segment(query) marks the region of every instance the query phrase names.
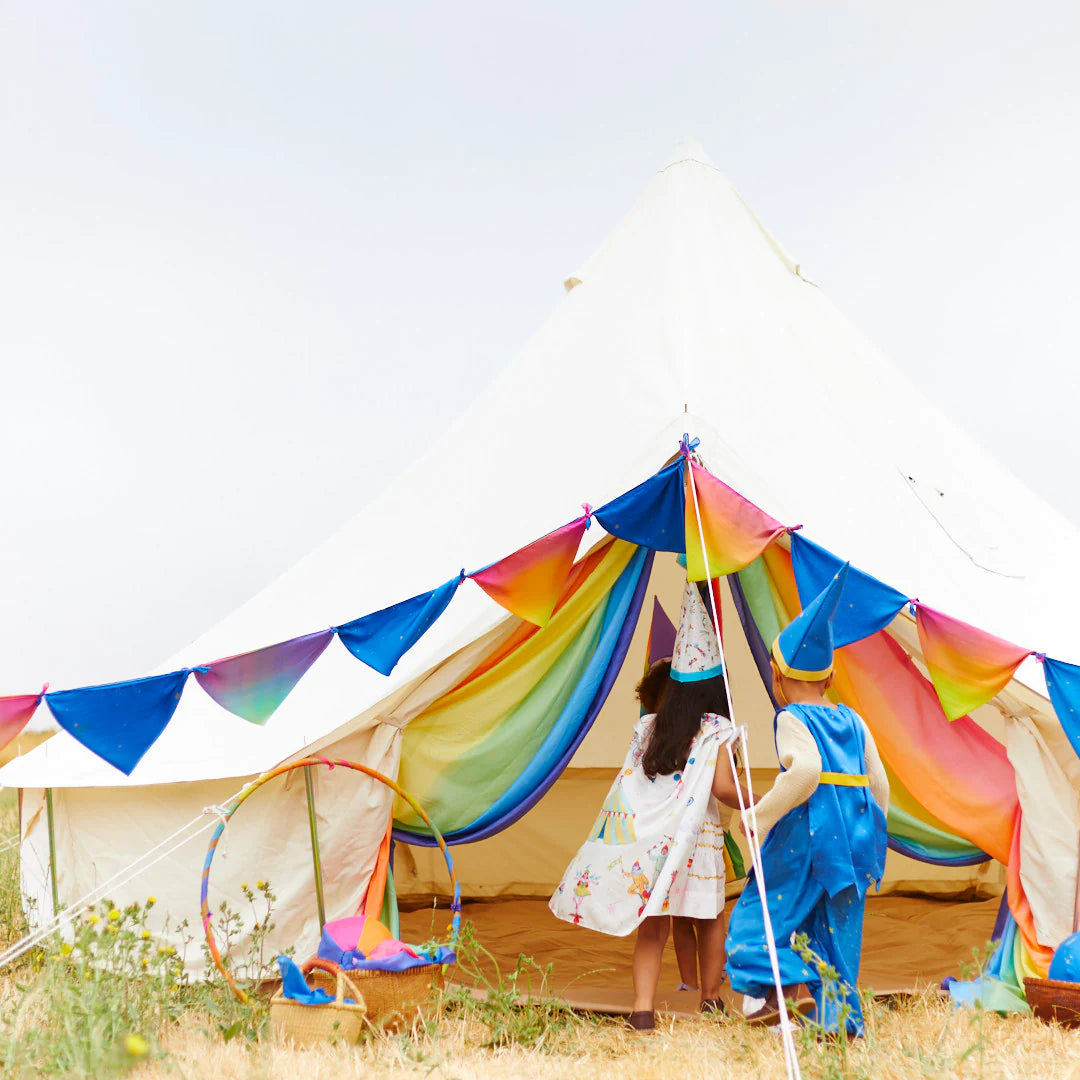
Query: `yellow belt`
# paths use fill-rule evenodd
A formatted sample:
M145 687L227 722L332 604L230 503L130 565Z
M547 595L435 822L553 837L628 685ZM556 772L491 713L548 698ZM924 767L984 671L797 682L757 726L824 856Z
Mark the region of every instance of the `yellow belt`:
M866 775L849 774L834 772L822 772L820 776L820 783L839 786L862 787L869 786L869 781Z

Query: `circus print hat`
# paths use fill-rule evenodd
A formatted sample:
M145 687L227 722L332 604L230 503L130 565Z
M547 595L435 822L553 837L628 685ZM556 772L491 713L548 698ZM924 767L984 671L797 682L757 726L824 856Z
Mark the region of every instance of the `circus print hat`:
M673 680L685 683L705 680L720 676L723 672L723 663L713 624L696 585L687 581L682 602L679 626L674 646L670 676Z
M850 564L845 563L829 583L776 638L770 654L783 676L801 681L817 681L826 679L833 671L833 637L832 620L837 608L847 576Z

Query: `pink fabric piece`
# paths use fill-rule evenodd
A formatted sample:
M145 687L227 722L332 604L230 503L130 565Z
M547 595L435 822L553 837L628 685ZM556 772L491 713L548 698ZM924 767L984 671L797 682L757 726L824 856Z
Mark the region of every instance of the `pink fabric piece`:
M396 939L390 939L382 940L367 956L368 961L380 961L403 952L414 958L418 958L419 954L410 946Z
M366 915L349 916L339 920L325 922L324 928L338 946L344 951L356 949L366 922Z

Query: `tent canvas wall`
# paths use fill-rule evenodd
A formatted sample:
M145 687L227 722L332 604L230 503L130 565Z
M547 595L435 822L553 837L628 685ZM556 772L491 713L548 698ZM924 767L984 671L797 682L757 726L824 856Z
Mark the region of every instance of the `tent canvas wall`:
M608 239L572 276L575 281L543 328L439 441L414 448L404 471L339 533L159 668L162 672L255 648L379 608L445 581L465 561L482 566L570 518L583 497L598 505L639 483L670 456L684 430L696 433L711 470L746 497L879 578L987 630L1067 658L1080 659L1071 554L1079 537L1074 527L1007 473L909 385L805 277L698 146L682 145ZM397 770L420 699L434 699L461 679L500 635L513 634L501 610L477 589L462 588L447 611L387 680L335 647L328 649L264 728L253 728L197 693L186 693L170 726L130 776L125 778L63 733L0 772L0 784L23 790L23 885L39 912L50 909L43 791L54 790L60 900L69 901L257 773L312 746L352 753L392 774ZM1024 812L1018 860L1043 944L1054 944L1070 902L1060 894L1073 873L1080 769L1045 700L1022 687L1042 687L1032 661L1000 702ZM316 937L305 836L290 789L232 828L214 882L229 897L251 876L269 877L279 889L279 932L304 950ZM320 776L318 796L330 910L352 910L363 893L390 801L341 777ZM634 715L625 690L642 662L632 642L617 687L571 764L567 784L621 761L625 717ZM169 856L116 900L153 891L175 918L193 914L202 852L200 842ZM753 683L736 674L735 700L754 701ZM518 826L542 833L543 803ZM768 739L757 728L755 766L768 760Z

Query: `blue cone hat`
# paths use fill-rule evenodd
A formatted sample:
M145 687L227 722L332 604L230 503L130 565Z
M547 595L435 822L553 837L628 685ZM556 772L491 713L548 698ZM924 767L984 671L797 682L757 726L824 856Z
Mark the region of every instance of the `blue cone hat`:
M846 562L826 586L778 636L773 644L771 656L783 676L802 681L823 681L832 673L834 650L832 620L838 606L850 566Z

